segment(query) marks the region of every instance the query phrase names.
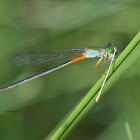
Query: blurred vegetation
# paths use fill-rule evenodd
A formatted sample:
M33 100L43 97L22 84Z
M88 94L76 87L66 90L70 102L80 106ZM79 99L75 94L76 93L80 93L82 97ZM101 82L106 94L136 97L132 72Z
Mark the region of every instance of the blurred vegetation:
M37 73L46 70L46 66L42 67L16 67L11 64L10 61L11 56L17 51L24 50L47 50L75 48L83 48L87 46L104 46L107 42L112 41L119 51L118 56L126 46L138 32L140 29L140 20L139 16L140 10L140 2L136 0L120 0L116 1L106 0L108 1L78 0L66 1L62 0L56 1L34 0L0 0L0 56L0 87L3 87ZM71 65L55 72L32 81L23 85L17 87L5 92L1 93L0 98L0 140L21 140L23 139L38 140L44 139L67 114L72 110L91 88L99 78L98 71L93 67L98 59L88 59ZM69 140L94 140L116 140L120 139L125 140L139 140L140 136L139 132L140 128L140 113L139 108L140 104L139 100L140 96L139 92L140 74L140 67L139 63L140 55L140 45L138 45L106 84L104 91L108 93L101 97L100 102L92 109L92 103L90 103L88 112L84 118L77 120L77 125L62 138ZM108 65L103 63L101 65L101 69L105 71L108 67ZM9 111L20 111L18 112L7 112Z

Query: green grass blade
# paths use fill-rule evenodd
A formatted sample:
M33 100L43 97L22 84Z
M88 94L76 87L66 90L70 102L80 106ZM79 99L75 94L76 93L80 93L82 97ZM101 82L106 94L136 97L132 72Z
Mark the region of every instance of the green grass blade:
M61 138L72 124L73 124L76 119L81 113L90 102L93 98L94 105L96 103L95 101L96 97L95 96L99 90L104 80L105 76L104 74L97 82L94 86L81 101L69 115L62 121L50 135L46 138L45 139L45 140L49 139L50 140L57 140ZM111 76L117 69L121 64L133 50L136 47L140 40L140 31L127 46L124 50L114 62L109 74L108 78L108 80Z

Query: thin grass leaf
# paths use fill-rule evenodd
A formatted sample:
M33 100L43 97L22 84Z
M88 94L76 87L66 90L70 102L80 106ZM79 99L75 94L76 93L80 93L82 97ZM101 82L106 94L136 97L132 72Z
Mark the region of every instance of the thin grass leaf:
M95 102L96 96L94 95L96 95L100 88L104 80L105 76L104 74L97 82L94 86L81 101L70 114L66 117L64 119L52 132L49 136L44 139L47 140L57 140L61 138L66 132L71 125L74 125L75 120L80 116L82 111L85 109L92 99L93 99L93 105L96 104L96 100ZM140 31L127 46L124 50L114 62L113 66L112 67L108 76L108 80L110 78L117 69L123 62L127 57L130 54L140 41ZM84 116L86 114L85 112Z

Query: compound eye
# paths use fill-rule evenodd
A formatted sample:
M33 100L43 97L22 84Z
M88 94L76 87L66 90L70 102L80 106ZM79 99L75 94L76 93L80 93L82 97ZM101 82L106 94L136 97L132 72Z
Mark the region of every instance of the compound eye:
M107 53L111 53L112 49L112 47L107 47L109 46L105 47L105 52Z

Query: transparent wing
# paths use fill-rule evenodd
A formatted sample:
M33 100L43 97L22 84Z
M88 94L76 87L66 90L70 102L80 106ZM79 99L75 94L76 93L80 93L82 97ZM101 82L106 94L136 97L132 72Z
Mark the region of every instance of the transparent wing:
M85 49L84 48L82 49L74 49L60 50L56 50L40 51L20 51L15 54L11 57L11 63L19 66L28 66L43 65L47 65L54 62L60 62L62 60L68 61L68 59L71 59L82 54L83 53Z

